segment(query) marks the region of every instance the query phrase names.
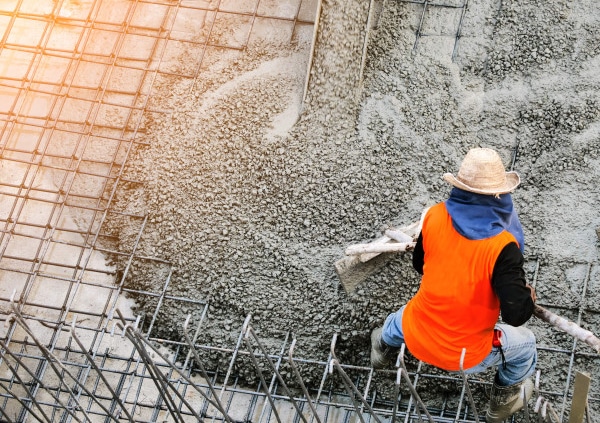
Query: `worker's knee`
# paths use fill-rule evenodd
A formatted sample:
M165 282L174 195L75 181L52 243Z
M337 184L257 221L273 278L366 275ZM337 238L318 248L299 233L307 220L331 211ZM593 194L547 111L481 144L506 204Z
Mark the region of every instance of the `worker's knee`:
M524 327L514 327L507 325L499 325L496 327L502 331L502 348L505 359L505 365L498 366L498 376L500 384L506 386L521 382L534 373L537 362L536 338L532 331Z
M501 339L502 347L506 355L510 350L512 355L517 356L520 354L527 356L535 355L536 349L536 339L534 333L529 329L525 327L515 327L503 324L500 324L495 327L502 332Z
M387 345L398 348L401 347L404 342L404 337L402 329L402 315L404 310L404 306L396 312L389 315L386 319L383 326L382 335L382 339Z

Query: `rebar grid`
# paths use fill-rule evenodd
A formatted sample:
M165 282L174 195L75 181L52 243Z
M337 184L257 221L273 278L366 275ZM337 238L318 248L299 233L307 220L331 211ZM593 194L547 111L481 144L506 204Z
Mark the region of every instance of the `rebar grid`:
M141 320L124 317L118 309L110 333L87 327L76 316L61 329L59 345L51 353L33 329L39 321L23 316L17 304L12 302L10 318L14 325L28 333L29 338L9 349L3 341L4 363L11 377L0 378L4 401L12 406L2 408L8 421L23 421L27 413L42 421L51 421L68 416L76 421L114 420L143 421L197 421L205 419L232 421L311 421L390 421L424 419L430 422L480 421L482 409L473 398L470 390L483 390L490 383L461 373L433 373L422 362L412 363L409 371L402 349L394 370L374 371L371 367L342 364L336 354L337 334L333 334L329 356L323 360L305 359L293 357L297 341L289 332L278 345L267 346L251 326L251 314L243 322L235 346L221 347L199 344L208 306L203 305L201 316L191 329L190 317L182 324L184 337L177 342L154 338L141 329ZM554 403L540 387L544 379L538 371L534 411L540 421L561 422ZM253 363L257 382L254 391L245 380L242 386L233 371L239 360L249 360ZM442 398L422 400L421 396L433 388L426 380L436 383L451 381L457 384L457 393ZM207 371L202 362L215 353L230 359L223 370ZM322 375L318 388L307 389L303 379L316 368ZM394 388L382 397L374 386L386 381ZM15 407L15 401L22 408L19 417L12 419L5 410ZM44 361L52 368L42 376L36 371ZM588 401L592 409L598 406L598 399L589 397ZM530 420L529 413L523 413L526 422ZM32 394L32 387L37 387L37 395Z
M26 288L20 290L22 304L27 304L32 278L45 277L67 282L84 282L83 274L90 271L114 275L114 271L97 270L88 264L94 252L123 254L103 247L114 237L101 231L106 214L118 212L110 208L119 181L130 182L121 177L123 168L133 146L141 141L135 138L142 130L141 112L158 111L149 106L153 85L158 75L172 75L182 78L198 78L202 57L192 74L170 72L167 59L169 42L185 42L206 48L211 47L242 49L247 46L257 19L270 19L298 24L312 22L302 17L309 15L302 2L298 2L294 13L288 16L272 14L257 2L251 10L228 10L212 3L144 1L89 1L83 10L69 9L67 0L40 5L23 1L5 5L0 17L8 18L1 45L3 55L26 55L26 60L1 75L0 84L3 96L13 101L3 103L0 115L3 126L0 148L3 169L1 198L9 205L3 209L0 245L1 269L27 277ZM213 35L220 14L252 19L242 44L234 45L228 40L216 42ZM197 34L174 36L178 29L178 19L191 19L192 15L203 18L199 25L202 29L210 22L209 30ZM57 262L52 260L49 251L57 247L78 255L77 261ZM38 38L25 37L23 42L16 34L18 27L32 26L41 30ZM47 76L42 63L57 59L63 66L58 75ZM66 212L84 214L84 225L64 225ZM149 39L145 56L132 47L132 37ZM66 35L75 35L67 45L59 45L57 27L66 28ZM112 48L101 45L93 38L99 34L112 37ZM44 219L28 219L25 212L45 208ZM59 181L48 188L43 178L45 173L56 175ZM23 255L23 248L12 248L16 241L36 246ZM66 268L70 275L59 275L44 270L54 267ZM121 19L114 19L110 9L121 6ZM46 99L45 107L31 107L39 98ZM120 81L127 75L134 84L127 87ZM142 221L143 216L124 213L132 219ZM72 235L81 236L76 242L70 239ZM95 78L86 78L87 73L97 74ZM18 60L10 60L11 66Z
M441 2L426 0L399 0L402 2L419 9L419 18L418 23L414 25L415 39L413 45L412 52L416 53L419 45L424 38L433 37L443 37L453 39L451 51L452 51L451 58L454 62L458 51L460 39L463 35L463 20L468 8L468 0L452 0ZM453 25L448 28L444 21L450 21ZM452 20L443 14L453 13ZM444 15L441 21L440 14Z
M557 367L564 369L565 377L562 391L554 390L561 385L554 384L554 389L543 392L543 396L548 397L553 403L560 404L558 417L559 421L563 421L571 403L574 374L576 367L584 371L591 372L590 368L598 365L600 357L595 353L578 346L577 339L567 339L564 343L568 347L550 347L538 344L538 355L543 355L547 353L551 355L566 356L566 362L564 366L560 366L558 362L554 361ZM551 303L544 299L538 297L537 304L546 308L558 310L561 315L568 316L575 316L571 321L580 326L585 326L583 319L584 314L588 316L588 322L594 322L600 311L589 307L595 305L588 298L588 290L593 269L597 263L589 262L574 262L569 264L573 267L585 267L585 272L581 281L573 281L581 283L580 290L580 296L573 306ZM535 260L531 284L540 293L540 258ZM588 399L588 408L592 410L595 415L600 411L600 397L592 391Z

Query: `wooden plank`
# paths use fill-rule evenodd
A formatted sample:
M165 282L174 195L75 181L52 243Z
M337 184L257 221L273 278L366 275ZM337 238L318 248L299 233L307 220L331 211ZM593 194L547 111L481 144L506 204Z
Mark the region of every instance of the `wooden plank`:
M303 93L303 104L306 100L307 92L308 90L315 49L318 33L318 29L321 15L322 5L322 0L319 0L318 2L314 25L313 30L313 34L309 56L309 59L307 67L307 72L305 78L304 88Z
M582 423L585 415L585 411L587 406L588 396L590 385L590 376L589 374L577 371L576 373L574 385L573 396L570 414L568 423Z
M367 19L365 30L365 35L364 39L359 74L359 78L358 82L359 84L359 88L357 91L357 101L360 100L360 96L362 91L363 85L363 81L364 69L367 55L367 51L371 29L371 25L372 17L374 9L374 0L371 0L370 2Z

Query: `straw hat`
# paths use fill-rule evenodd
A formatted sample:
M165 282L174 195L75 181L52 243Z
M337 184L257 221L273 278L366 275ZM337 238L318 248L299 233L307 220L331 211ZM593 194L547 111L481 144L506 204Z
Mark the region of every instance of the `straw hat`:
M513 191L520 183L520 176L514 171L506 172L501 159L497 152L492 149L486 148L474 148L469 151L462 162L456 178L452 173L444 173L443 178L452 185L463 190L480 194L494 195L503 194Z

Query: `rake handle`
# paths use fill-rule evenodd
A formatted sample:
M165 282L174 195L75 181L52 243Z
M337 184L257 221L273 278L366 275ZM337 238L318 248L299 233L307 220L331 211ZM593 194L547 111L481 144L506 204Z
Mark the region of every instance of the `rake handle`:
M580 327L579 325L553 313L546 309L536 304L535 306L533 314L538 318L546 322L592 347L597 353L600 353L600 339L591 332Z

